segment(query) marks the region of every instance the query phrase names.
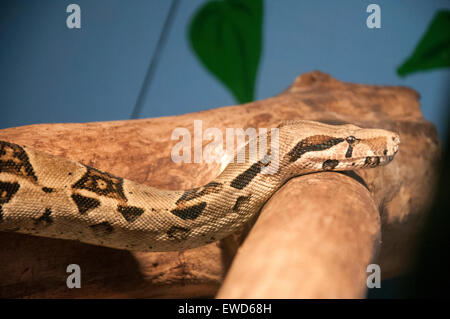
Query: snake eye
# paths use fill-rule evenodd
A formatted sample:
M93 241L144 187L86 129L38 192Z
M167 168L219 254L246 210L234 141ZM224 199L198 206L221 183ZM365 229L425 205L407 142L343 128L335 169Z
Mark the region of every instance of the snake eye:
M357 139L353 136L350 136L346 138L346 140L349 144L353 144L356 140Z

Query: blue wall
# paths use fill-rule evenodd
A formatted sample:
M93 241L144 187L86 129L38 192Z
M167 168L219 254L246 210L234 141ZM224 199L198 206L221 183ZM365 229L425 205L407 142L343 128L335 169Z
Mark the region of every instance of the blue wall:
M104 0L38 1L3 0L0 5L0 128L36 123L101 121L126 119L130 116L171 1ZM287 87L298 74L317 69L324 71L341 80L371 84L408 85L418 90L422 96L421 105L425 117L437 125L441 138L446 132L444 116L446 111L450 73L449 69L420 73L401 79L395 74L395 68L411 53L437 10L441 8L450 9L450 0L421 1L363 1L359 0L333 1L265 0L264 51L257 86L257 99L273 96ZM182 0L165 48L155 74L155 80L149 93L141 117L150 117L178 114L235 104L229 92L202 67L190 50L186 36L189 19L204 0ZM82 30L69 30L66 26L66 6L71 3L79 4L82 11ZM370 2L381 5L382 29L368 29L365 24L367 6Z

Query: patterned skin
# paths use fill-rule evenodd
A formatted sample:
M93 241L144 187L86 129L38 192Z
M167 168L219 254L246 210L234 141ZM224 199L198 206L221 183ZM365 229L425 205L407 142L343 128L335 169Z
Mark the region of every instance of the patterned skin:
M239 229L256 214L275 191L291 178L302 174L332 170L339 171L375 167L388 164L398 151L400 140L396 133L379 129L365 129L352 125L328 125L311 121L289 121L278 126L278 138L268 135L269 145L266 155L246 156L244 162L231 161L216 179L202 187L180 191L169 191L138 184L85 165L5 141L0 141L0 231L12 231L39 236L74 240L97 245L137 251L162 251L183 250L210 243L223 238ZM247 153L250 142L244 146Z

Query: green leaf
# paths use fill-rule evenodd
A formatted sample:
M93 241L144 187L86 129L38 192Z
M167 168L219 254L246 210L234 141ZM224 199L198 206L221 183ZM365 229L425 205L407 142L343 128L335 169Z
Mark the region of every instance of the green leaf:
M432 69L446 67L450 66L450 10L440 10L434 17L425 34L422 38L412 54L397 70L398 75L403 76L415 72Z
M204 66L218 78L232 93L239 103L251 102L254 98L255 84L262 48L262 34L263 4L262 0L227 0L223 1L209 1L198 10L191 21L189 29L189 38L191 46Z

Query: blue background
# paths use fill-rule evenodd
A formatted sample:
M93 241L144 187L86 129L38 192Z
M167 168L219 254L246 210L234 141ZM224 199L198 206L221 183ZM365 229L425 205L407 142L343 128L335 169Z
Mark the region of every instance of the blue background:
M1 1L0 14L0 128L37 123L102 121L129 119L136 101L171 1L104 0L88 1L81 0L61 1ZM332 1L265 0L263 55L257 83L256 99L262 99L275 95L287 87L298 74L318 69L344 81L373 84L406 85L420 91L422 111L427 119L436 124L442 138L445 134L445 113L450 75L449 69L429 71L412 75L404 79L397 77L395 70L412 52L437 10L444 8L450 9L450 0L421 1L365 1L358 0ZM189 20L204 0L182 0L155 73L154 81L146 98L141 117L152 117L187 113L236 103L230 94L199 62L191 50L186 37ZM75 2L81 6L82 29L67 29L66 24L66 6ZM374 2L381 6L381 29L367 29L365 22L367 17L366 6Z

